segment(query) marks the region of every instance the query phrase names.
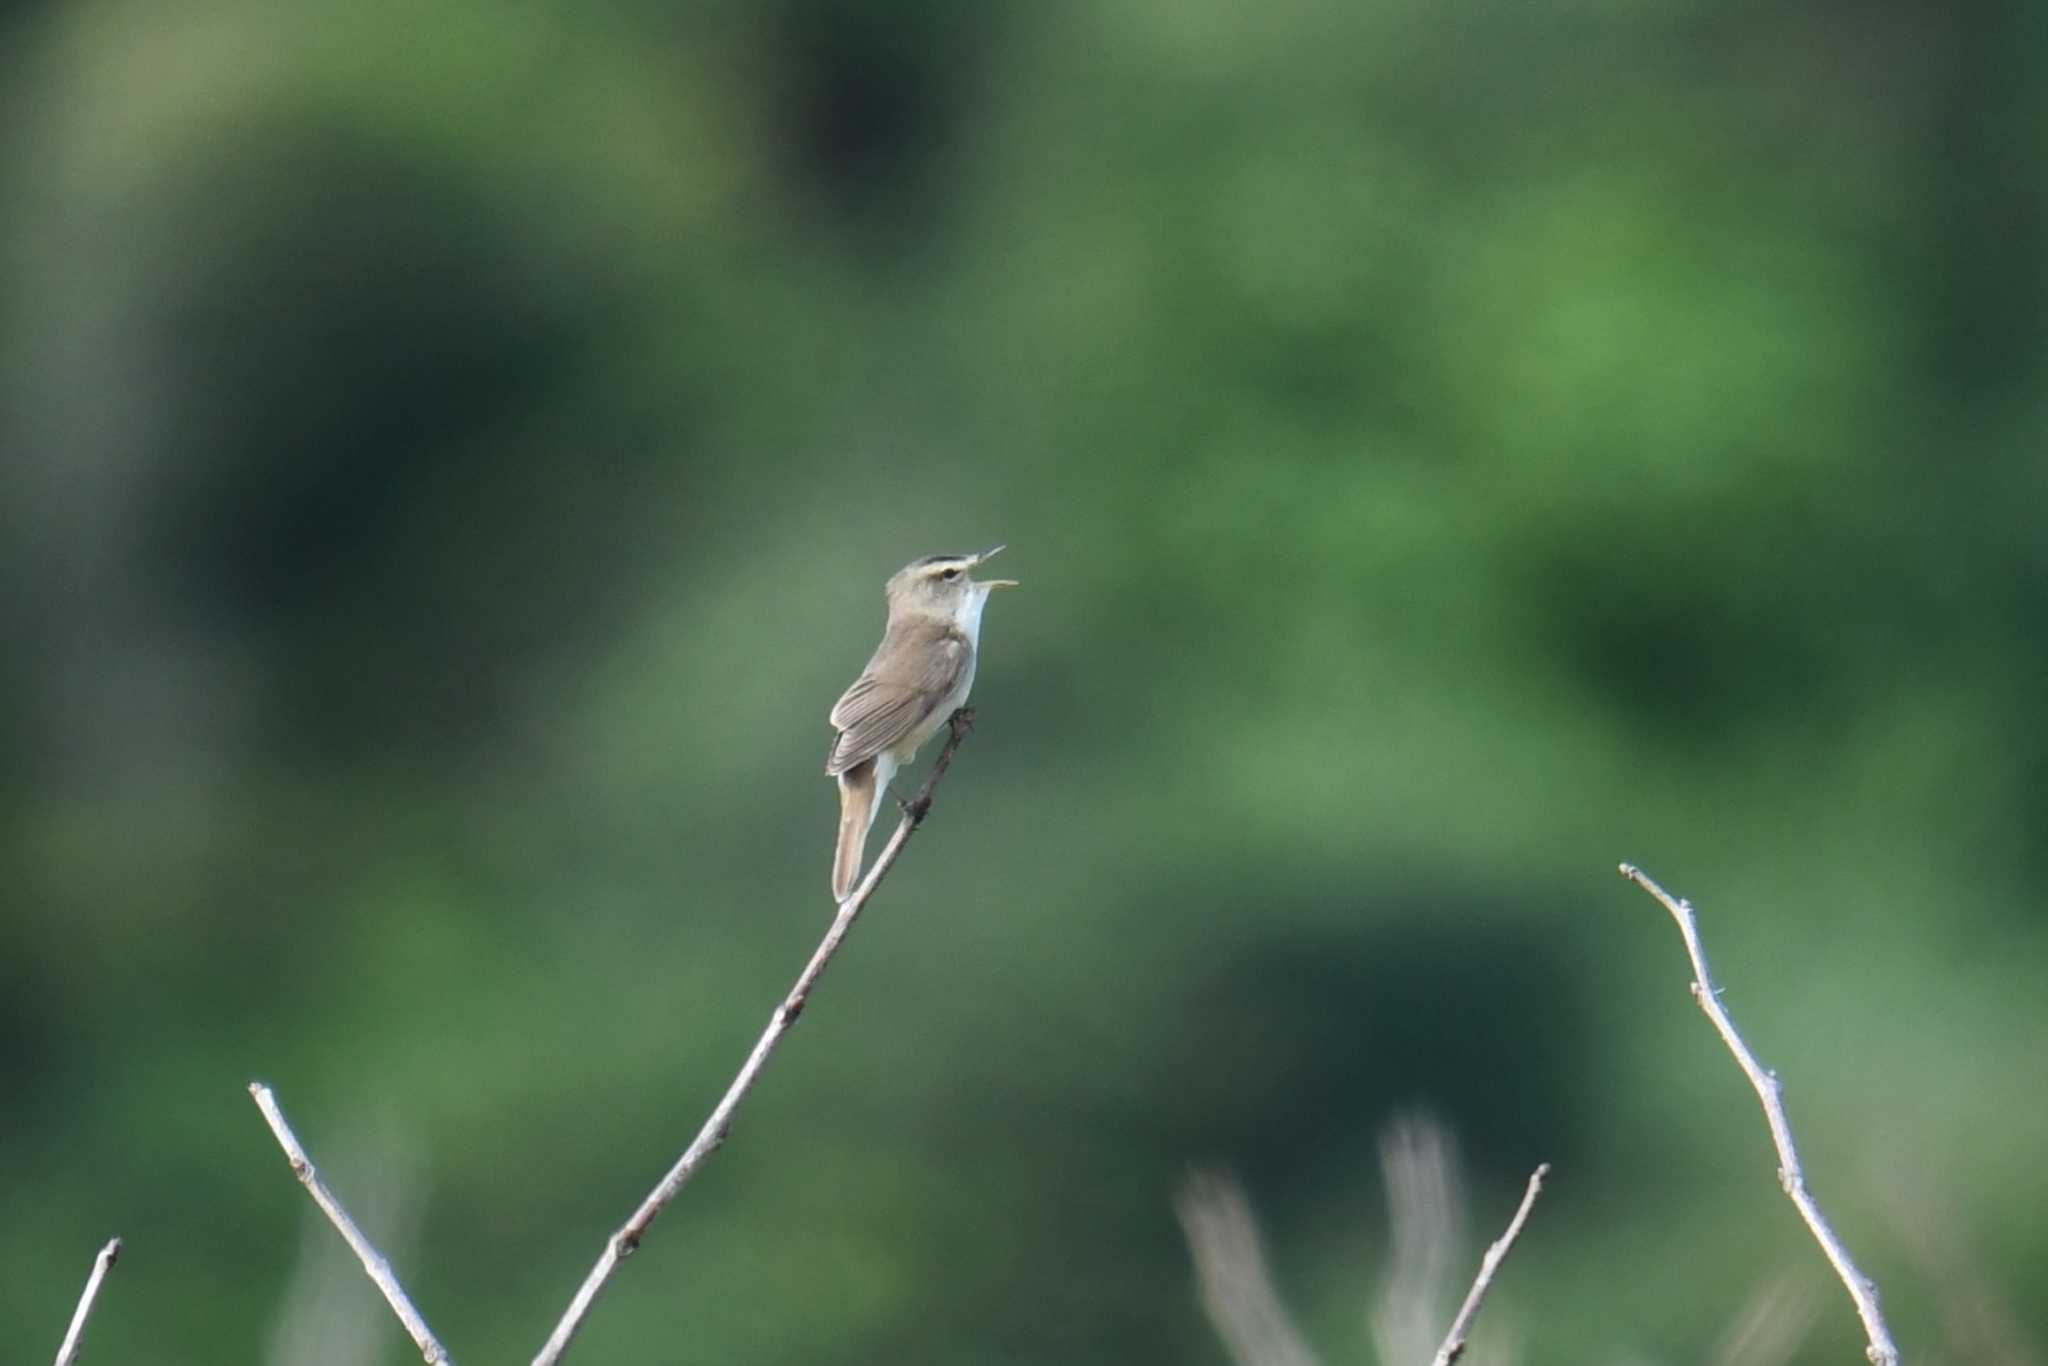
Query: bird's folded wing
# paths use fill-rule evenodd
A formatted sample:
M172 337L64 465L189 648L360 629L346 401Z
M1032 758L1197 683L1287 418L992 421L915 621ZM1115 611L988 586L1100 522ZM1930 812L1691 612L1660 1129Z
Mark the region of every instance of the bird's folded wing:
M842 696L831 712L830 723L840 730L828 758L826 773L834 776L891 748L913 732L955 689L963 677L973 649L965 637L947 627L918 640L886 640L867 670Z

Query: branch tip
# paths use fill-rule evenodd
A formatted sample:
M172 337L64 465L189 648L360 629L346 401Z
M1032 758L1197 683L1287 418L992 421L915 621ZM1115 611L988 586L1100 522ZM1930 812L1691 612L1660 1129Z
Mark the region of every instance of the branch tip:
M1501 1237L1488 1247L1482 1258L1479 1272L1433 1360L1432 1366L1452 1366L1464 1354L1472 1325L1500 1267L1516 1243L1551 1169L1549 1162L1542 1162L1532 1171L1517 1209Z
M56 1366L75 1366L82 1349L85 1330L108 1272L118 1259L124 1245L118 1236L111 1239L99 1251L55 1359Z
M1723 990L1714 983L1699 933L1695 908L1688 898L1675 898L1640 868L1624 863L1620 870L1663 905L1678 926L1694 975L1690 991L1755 1091L1764 1113L1778 1160L1778 1180L1850 1296L1869 1343L1865 1352L1875 1366L1897 1366L1900 1356L1882 1312L1875 1282L1859 1269L1808 1188L1783 1101L1783 1084L1776 1072L1763 1067L1737 1029L1721 1000Z
M286 1119L271 1088L260 1082L251 1082L248 1089L292 1169L318 1207L355 1254L369 1278L375 1284L429 1366L452 1362L452 1358L436 1337L399 1282L387 1259L374 1247L323 1180Z

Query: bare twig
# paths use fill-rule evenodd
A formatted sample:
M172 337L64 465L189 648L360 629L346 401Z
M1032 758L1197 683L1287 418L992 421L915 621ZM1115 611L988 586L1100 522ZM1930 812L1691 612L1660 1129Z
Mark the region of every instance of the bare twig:
M1466 1226L1463 1182L1451 1134L1431 1116L1417 1114L1401 1116L1384 1129L1379 1147L1389 1214L1387 1266L1370 1322L1379 1361L1390 1364L1423 1361L1434 1351L1453 1290L1454 1263L1464 1261L1459 1246Z
M903 804L903 818L865 878L840 906L821 943L776 1011L742 1067L687 1149L629 1218L607 1241L602 1253L534 1361L532 1366L556 1366L619 1264L637 1250L648 1228L728 1137L733 1116L784 1035L801 1014L813 989L841 946L852 925L929 812L934 791L972 727L973 709L963 707L950 718L950 734L916 797Z
M55 1359L55 1366L75 1366L80 1356L86 1326L94 1307L104 1279L122 1251L122 1241L117 1237L110 1240L99 1252Z
M1464 1352L1471 1327L1498 1270L1519 1237L1528 1216L1550 1170L1549 1163L1542 1163L1532 1172L1520 1204L1503 1235L1489 1246L1482 1259L1480 1270L1433 1360L1432 1366L1451 1366Z
M1693 968L1692 994L1745 1074L1762 1104L1778 1158L1780 1183L1848 1291L1867 1337L1866 1355L1874 1366L1898 1366L1899 1354L1881 1310L1877 1284L1861 1272L1808 1189L1783 1102L1781 1084L1775 1073L1761 1066L1719 1001L1720 990L1712 980L1691 902L1673 897L1641 869L1623 862L1619 873L1657 898L1677 923Z
M388 1323L362 1310L362 1274L348 1246L337 1239L319 1208L310 1202L305 1207L294 1268L278 1306L262 1360L268 1366L374 1366L386 1358ZM385 1105L334 1139L356 1156L352 1166L375 1177L351 1182L353 1208L362 1226L378 1229L382 1249L393 1262L407 1261L414 1245L426 1194L418 1152L409 1142L395 1107Z
M387 1259L372 1245L322 1179L284 1117L269 1086L255 1081L248 1088L300 1182L340 1233L417 1346L428 1366L453 1362L402 1287Z
M1194 1171L1175 1195L1174 1204L1195 1262L1203 1306L1237 1366L1317 1366L1317 1358L1301 1338L1280 1300L1267 1266L1255 1218L1239 1183L1226 1173Z

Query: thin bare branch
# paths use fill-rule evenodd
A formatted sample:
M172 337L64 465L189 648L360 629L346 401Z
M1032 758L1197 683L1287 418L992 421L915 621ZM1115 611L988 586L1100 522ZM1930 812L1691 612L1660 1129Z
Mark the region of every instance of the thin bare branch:
M55 1366L75 1366L80 1357L86 1326L93 1311L104 1279L122 1251L122 1241L117 1237L110 1240L99 1252L55 1359Z
M320 1176L284 1117L271 1088L255 1081L248 1088L295 1173L315 1202L340 1233L417 1346L428 1366L453 1362L406 1293L387 1259L371 1244Z
M1269 1271L1255 1219L1240 1184L1226 1173L1196 1171L1189 1176L1175 1195L1174 1204L1195 1262L1203 1306L1237 1366L1317 1366L1317 1358L1303 1340L1281 1302Z
M293 1272L278 1303L262 1359L269 1366L375 1366L386 1358L388 1326L380 1317L362 1312L362 1273L347 1245L339 1241L317 1205L305 1206ZM353 1168L367 1174L352 1181L351 1201L362 1226L378 1228L382 1250L393 1263L410 1260L425 1202L424 1166L394 1107L386 1103L367 1116L355 1116L346 1132L332 1140L353 1154Z
M1694 973L1691 993L1741 1068L1761 1102L1778 1158L1780 1183L1848 1291L1867 1337L1866 1355L1874 1366L1898 1366L1899 1354L1881 1310L1877 1284L1861 1272L1808 1189L1783 1102L1781 1083L1775 1073L1763 1067L1740 1035L1720 1000L1720 990L1712 979L1691 902L1673 897L1641 869L1623 862L1619 873L1651 894L1670 913L1680 930Z
M1500 1238L1490 1245L1482 1259L1480 1270L1433 1360L1432 1366L1451 1366L1464 1352L1471 1327L1498 1270L1518 1238L1550 1170L1549 1163L1542 1163L1532 1172L1522 1200L1507 1228Z
M1428 1115L1412 1114L1395 1119L1382 1133L1380 1148L1390 1227L1385 1273L1371 1317L1371 1332L1381 1363L1421 1362L1434 1351L1453 1294L1463 1287L1454 1282L1455 1264L1465 1261L1460 1249L1466 1222L1463 1182L1451 1134Z
M619 1265L637 1250L649 1227L728 1137L733 1116L789 1028L797 1021L816 985L864 908L930 810L933 793L972 727L973 709L963 707L950 718L950 734L916 797L903 804L903 818L864 879L841 905L818 947L775 1013L741 1068L689 1146L629 1218L607 1241L602 1253L533 1362L533 1366L556 1366Z

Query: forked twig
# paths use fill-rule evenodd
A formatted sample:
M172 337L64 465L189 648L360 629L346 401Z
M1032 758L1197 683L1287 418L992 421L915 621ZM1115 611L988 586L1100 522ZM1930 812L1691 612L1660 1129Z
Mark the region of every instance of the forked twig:
M1738 1063L1761 1102L1778 1158L1780 1183L1848 1291L1867 1337L1866 1355L1874 1366L1898 1366L1899 1354L1881 1310L1877 1284L1861 1272L1808 1189L1783 1102L1782 1086L1776 1074L1762 1066L1741 1036L1720 1001L1720 991L1710 974L1693 907L1688 900L1674 898L1641 869L1623 862L1619 873L1655 897L1676 921L1693 968L1692 995Z
M861 884L841 903L820 944L775 1013L741 1068L687 1149L629 1218L607 1241L602 1253L534 1361L532 1366L556 1366L619 1264L637 1250L649 1227L729 1135L733 1116L788 1029L796 1022L822 974L839 950L852 925L929 812L934 791L972 727L973 709L962 708L951 716L949 736L915 798L903 804L904 817Z
M403 1288L386 1258L371 1244L321 1177L282 1114L272 1090L262 1082L251 1082L249 1090L294 1171L317 1205L338 1230L415 1343L428 1366L453 1362Z
M110 1240L99 1252L55 1359L55 1366L75 1366L79 1359L86 1327L106 1275L123 1250L121 1240L117 1237Z
M1550 1169L1549 1163L1542 1163L1532 1172L1520 1204L1502 1236L1489 1246L1482 1259L1480 1270L1433 1360L1432 1366L1452 1366L1464 1352L1471 1327L1499 1268L1518 1239Z

